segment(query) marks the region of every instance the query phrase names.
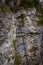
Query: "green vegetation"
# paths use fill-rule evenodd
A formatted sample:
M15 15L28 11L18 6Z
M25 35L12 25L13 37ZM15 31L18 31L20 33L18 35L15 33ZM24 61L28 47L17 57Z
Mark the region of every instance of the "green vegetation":
M37 25L39 26L43 26L43 19L42 21L38 21Z
M13 40L13 44L15 51L16 49L16 40Z
M21 59L17 52L17 49L16 40L13 40L14 50L15 48L15 52L14 59L15 57L14 65L20 65L21 63Z
M34 7L38 6L38 4L39 0L22 0L22 1L21 5L26 8L30 7Z
M39 25L42 26L43 26L43 16L38 16L40 21L37 22L38 27Z
M21 63L21 58L20 57L16 52L15 56L15 60L14 64L16 65L20 65Z
M0 8L4 11L8 13L12 13L9 7L5 6L4 4L0 2Z

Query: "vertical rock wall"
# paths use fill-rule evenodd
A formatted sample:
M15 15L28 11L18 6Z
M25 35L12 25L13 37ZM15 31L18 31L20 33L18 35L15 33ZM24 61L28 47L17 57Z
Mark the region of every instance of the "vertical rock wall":
M31 10L31 9L27 11L23 10L19 11L18 13L19 15L17 17L17 21L18 19L17 24L16 34L17 44L17 49L18 53L20 56L22 60L21 63L21 65L43 65L41 57L41 52L42 46L41 48L42 40L43 31L40 26L37 26L37 22L35 22L39 20L36 15L35 12L37 11L35 9ZM28 14L27 15L27 13L28 13ZM34 17L34 18L33 19L33 17ZM43 28L43 27L42 26L42 28Z
M26 9L28 10L22 9L22 8L15 13L11 14L8 14L6 11L6 13L1 10L1 7L0 10L0 65L14 65L14 59L15 61L14 54L14 49L12 41L16 38L17 42L16 45L17 43L17 52L18 54L21 58L21 65L43 65L43 26L38 26L37 23L39 20L40 19L36 16L36 12L37 13L35 8L31 9L32 8Z
M14 15L12 13L10 14L1 10L0 11L0 65L13 65L14 63L14 57L13 59L14 55L14 50L13 43L12 42L14 38L15 40L16 32L15 22Z

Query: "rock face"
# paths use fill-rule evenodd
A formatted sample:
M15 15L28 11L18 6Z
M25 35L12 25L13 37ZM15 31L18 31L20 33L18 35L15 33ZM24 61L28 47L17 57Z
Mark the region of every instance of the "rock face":
M5 38L10 30L11 25L11 21L6 17L2 16L5 14L3 13L1 14L0 15L0 41L4 39L5 39Z
M14 48L12 42L13 39L15 39L15 35L16 31L15 24L14 15L13 14L5 13L5 12L0 10L0 65L13 65L14 61L14 57L13 59L14 53ZM15 29L14 30L14 28L15 28Z
M14 56L15 52L14 54L14 49L12 41L15 39L16 39L17 43L16 42L17 46L17 52L20 57L21 57L22 61L21 60L21 65L43 65L43 26L39 25L41 26L38 26L37 23L39 20L40 19L36 16L36 12L37 13L35 8L30 9L32 8L30 8L26 10L27 9L22 9L22 8L15 13L11 14L6 13L2 11L1 12L1 7L0 9L0 65L14 65L14 60L15 60Z
M37 21L39 20L36 15L36 13L35 15L36 11L33 7L33 11L32 9L24 10L22 10L18 11L16 15L17 15L17 21L18 19L17 24L16 34L17 44L17 49L18 53L20 56L22 60L21 63L21 65L43 65L41 58L41 53L40 55L42 47L41 46L42 42L43 30L42 31L41 27L43 28L43 26L40 27L40 26L37 26ZM28 14L27 15L27 13L28 13ZM18 14L19 14L19 15L18 16ZM34 18L33 19L33 17L34 17ZM39 30L40 30L40 31L39 32ZM43 56L43 53L42 54Z

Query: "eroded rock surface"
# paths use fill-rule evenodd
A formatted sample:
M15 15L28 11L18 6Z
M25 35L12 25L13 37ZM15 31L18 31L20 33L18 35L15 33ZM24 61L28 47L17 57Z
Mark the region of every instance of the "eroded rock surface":
M11 14L13 15L9 14L6 14L1 12L0 15L1 13L0 18L0 31L1 35L0 36L0 40L1 41L2 41L2 42L1 42L0 43L1 47L0 45L0 65L14 65L14 60L15 60L14 55L14 51L13 42L12 44L13 39L17 38L16 39L17 41L16 45L17 43L17 51L21 58L22 59L21 64L22 65L43 65L43 26L39 26L37 25L37 21L39 21L39 19L36 15L36 9L34 8L31 9L30 7L28 10L24 9L21 8L21 9L17 11L18 12ZM4 43L3 41L2 40L4 40ZM5 40L4 39L5 37Z
M17 16L17 21L18 19L17 24L16 34L17 44L17 49L18 53L21 57L22 61L21 60L22 63L20 64L25 65L43 65L41 58L41 51L42 47L41 46L42 42L43 30L43 26L39 26L37 25L37 21L39 21L39 19L36 15L36 11L33 7L33 9L23 10L18 11ZM18 16L18 14L19 14L19 15ZM43 53L42 54L43 56Z

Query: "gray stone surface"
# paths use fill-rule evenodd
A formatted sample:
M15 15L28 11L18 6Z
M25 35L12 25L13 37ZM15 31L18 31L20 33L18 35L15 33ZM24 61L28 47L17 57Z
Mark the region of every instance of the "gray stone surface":
M1 46L0 46L0 65L14 65L14 60L16 59L14 58L14 47L13 47L13 44L12 41L13 41L13 39L15 39L16 38L17 41L17 51L20 56L21 57L22 61L21 61L21 65L43 65L43 26L37 26L37 21L39 21L39 18L37 18L37 16L36 16L36 9L34 8L33 9L28 9L28 10L21 9L17 11L17 13L11 15L10 14L7 14L6 16L5 13L1 13L1 15L0 15L0 20L2 20L2 22L0 24L1 25L0 28L1 29L0 32L2 32L0 37L0 40L4 37L6 38L4 41L4 42L2 40L3 44L1 44L1 42L0 42ZM4 35L3 31L5 32L6 31L7 36ZM7 30L7 27L8 27L8 30ZM3 31L2 31L2 28L3 28ZM4 36L2 36L2 33ZM3 27L2 24L4 25ZM21 16L21 15L23 15ZM24 16L26 16L24 17ZM7 21L9 21L7 22ZM24 21L22 22L22 21ZM1 27L2 26L2 28ZM4 26L6 26L4 27ZM5 15L5 16L4 15ZM23 16L23 17L22 17ZM9 26L10 26L10 27ZM1 36L2 36L2 37Z
M17 40L17 49L18 53L21 57L22 61L21 60L22 64L23 65L43 65L41 57L41 53L40 55L41 51L42 47L41 48L42 40L43 30L43 26L39 26L37 25L37 21L39 21L39 19L36 15L36 10L34 9L28 9L28 11L24 10L18 11L18 13L16 15L18 20L17 23L17 27L16 31L17 29L16 34L17 38L16 36ZM20 18L22 14L25 15L24 22L24 27L22 21L21 19L23 18ZM19 17L18 15L19 13ZM34 19L33 17L34 15ZM29 11L30 11L30 12L29 13ZM24 14L24 12L25 12L25 13ZM20 13L21 13L21 14L20 15ZM43 56L43 53L42 54Z
M14 40L16 35L15 32L16 34L16 29L15 24L14 15L12 14L5 13L0 11L1 15L0 13L0 65L13 65L14 63L14 51L13 42L12 44L13 38ZM14 28L15 28L15 29L14 30Z

